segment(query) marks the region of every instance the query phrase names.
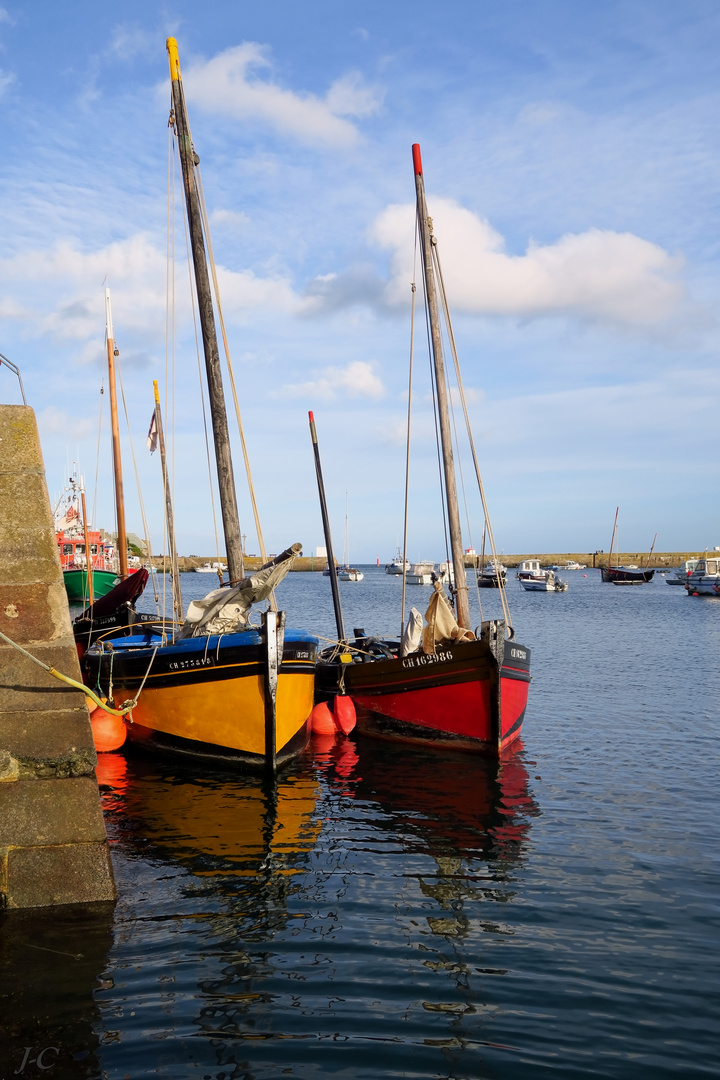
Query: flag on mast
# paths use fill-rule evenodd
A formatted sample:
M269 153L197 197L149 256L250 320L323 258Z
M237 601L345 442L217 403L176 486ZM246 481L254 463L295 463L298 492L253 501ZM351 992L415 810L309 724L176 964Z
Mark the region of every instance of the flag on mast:
M153 413L147 439L147 446L151 454L157 449L158 441L158 432L155 411Z

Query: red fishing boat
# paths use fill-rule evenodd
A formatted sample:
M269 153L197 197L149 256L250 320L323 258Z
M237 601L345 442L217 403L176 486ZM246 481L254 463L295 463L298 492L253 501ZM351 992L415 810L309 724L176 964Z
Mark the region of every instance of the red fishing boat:
M356 707L358 731L377 737L498 755L502 754L520 734L526 707L530 678L530 650L515 640L503 584L498 583L505 619L484 621L473 632L471 625L455 474L447 382L440 323L442 311L452 352L459 397L462 404L493 557L497 558L467 412L433 228L426 206L420 148L416 144L413 149L418 230L434 369L434 390L440 436L445 507L455 579L449 583L451 598L447 596L439 579L434 582L435 591L426 613L426 626L414 610L400 640L379 640L357 629L352 640L345 636L336 577L331 576L339 645L324 652L315 675L320 696L347 695ZM329 562L334 559L313 413L309 415ZM402 557L407 558L407 526Z

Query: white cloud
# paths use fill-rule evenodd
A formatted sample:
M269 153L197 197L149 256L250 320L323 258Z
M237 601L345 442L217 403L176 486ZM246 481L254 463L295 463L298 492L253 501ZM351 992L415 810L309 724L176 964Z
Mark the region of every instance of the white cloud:
M310 397L322 400L331 400L340 395L378 399L384 396L385 389L380 379L375 373L373 364L361 361L353 361L345 368L327 367L321 370L315 379L302 383L284 385L279 392L284 397Z
M7 88L15 82L16 76L12 73L0 69L0 97L2 96Z
M227 209L218 208L210 212L210 218L211 224L224 228L234 229L245 228L250 222L250 216L241 211L235 211Z
M156 41L152 34L139 28L123 25L117 25L114 29L109 51L119 59L125 61L132 60L141 55L152 55L156 47Z
M92 434L96 426L96 422L90 419L81 419L53 406L49 406L38 413L37 417L40 434L44 437L55 435L81 440Z
M0 24L3 23L13 26L17 24L15 21L4 7L0 7Z
M48 250L25 250L0 260L0 286L5 295L0 308L0 313L24 321L31 333L51 334L61 339L77 342L101 337L104 326L103 284L106 278L112 292L113 308L118 336L138 331L158 337L164 333L166 294L166 255L156 247L147 234L137 234L94 251L83 251L73 242L64 240ZM237 272L218 267L221 295L226 314L241 317L259 309L291 313L299 312L306 303L294 293L290 281L279 276L259 277L250 270ZM186 265L178 263L176 269L178 322L191 319L191 312L187 298L188 278Z
M431 212L442 258L443 271L451 309L473 313L527 317L567 315L645 327L666 320L679 311L685 296L684 286L679 279L684 260L633 234L594 229L578 234L567 234L552 244L542 245L530 241L524 255L507 254L504 239L489 223L451 200L439 198L432 200ZM415 210L411 205L390 205L378 216L371 229L371 238L391 252L392 278L387 291L389 302L405 303L412 274L413 237Z
M312 145L345 146L353 145L360 138L357 129L345 116L368 116L377 110L379 102L378 90L366 86L359 74L347 74L332 85L324 99L309 93L299 94L283 88L271 79L258 77L258 70L270 68L266 47L253 42L246 42L222 52L208 61L191 65L183 79L193 104L217 114L228 115L238 119L259 119L285 134Z

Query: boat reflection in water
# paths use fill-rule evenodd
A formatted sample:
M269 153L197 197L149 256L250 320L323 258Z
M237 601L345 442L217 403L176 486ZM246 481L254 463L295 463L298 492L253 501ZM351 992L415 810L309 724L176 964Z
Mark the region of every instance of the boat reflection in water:
M452 858L459 862L468 858L479 858L509 867L520 859L532 816L537 813L537 807L528 790L528 774L521 754L517 752L502 761L458 754L439 760L437 753L407 747L399 757L392 747L373 746L373 755L362 755L356 796L371 800L392 816L392 829L403 837L404 847L424 852L436 859ZM517 749L522 752L522 740L517 740Z
M271 788L251 775L178 773L175 763L102 754L99 771L121 900L108 972L115 988L99 995L106 1025L118 1039L103 1046L102 1067L110 1075L147 1075L154 1067L184 1077L190 1061L208 1074L276 1076L293 1070L300 1054L312 1062L319 1076L343 1072L352 1047L354 1075L399 1074L408 1055L453 1052L457 1024L463 1023L462 1038L482 1036L486 973L500 974L497 941L505 933L535 804L529 794L527 769L516 753L500 762L413 747L398 755L395 744L313 736L309 754Z
M321 827L313 818L319 789L313 777L285 777L269 788L259 776L210 772L200 776L194 772L180 771L169 763L106 754L100 755L97 773L103 794L105 813L121 813L124 844L135 834L142 846L143 855L172 860L197 877L256 877L259 873L282 878L298 873L300 858L314 847Z

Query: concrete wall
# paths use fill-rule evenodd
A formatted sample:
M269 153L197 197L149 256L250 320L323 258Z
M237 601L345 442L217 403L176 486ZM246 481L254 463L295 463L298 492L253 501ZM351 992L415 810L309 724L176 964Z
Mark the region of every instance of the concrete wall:
M96 758L84 695L61 683L0 639L0 906L19 908L115 899L116 895L95 773ZM0 631L44 662L80 682L80 673L59 561L35 415L30 407L0 405Z

